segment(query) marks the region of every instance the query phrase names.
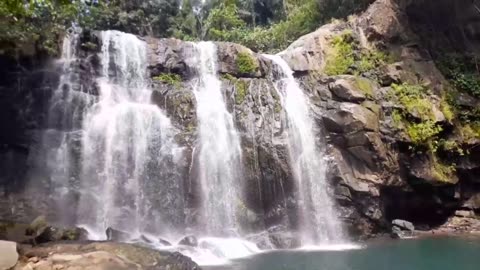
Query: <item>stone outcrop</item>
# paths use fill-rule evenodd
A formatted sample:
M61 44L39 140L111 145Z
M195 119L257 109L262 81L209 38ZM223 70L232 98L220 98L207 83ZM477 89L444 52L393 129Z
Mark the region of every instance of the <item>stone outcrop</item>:
M130 244L107 242L94 242L90 243L55 243L32 248L26 247L22 248L21 252L21 256L16 266L11 269L18 270L25 270L29 269L38 270L68 269L72 270L75 269L130 270L134 269L165 270L169 269L182 270L190 270L201 269L191 259L178 253L164 252Z

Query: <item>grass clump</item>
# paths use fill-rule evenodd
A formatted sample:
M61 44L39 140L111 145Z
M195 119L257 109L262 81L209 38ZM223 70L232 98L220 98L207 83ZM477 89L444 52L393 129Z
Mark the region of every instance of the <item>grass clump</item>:
M157 81L158 81L171 85L175 86L179 86L182 80L180 75L172 73L163 73L159 75L152 78Z
M247 52L241 52L237 54L236 62L236 66L238 70L241 74L250 74L255 73L258 68L258 67L253 57Z
M327 75L332 76L336 75L347 74L350 68L355 62L353 37L351 32L346 32L342 34L334 37L330 43L331 47L331 51L327 59L325 71L324 71Z

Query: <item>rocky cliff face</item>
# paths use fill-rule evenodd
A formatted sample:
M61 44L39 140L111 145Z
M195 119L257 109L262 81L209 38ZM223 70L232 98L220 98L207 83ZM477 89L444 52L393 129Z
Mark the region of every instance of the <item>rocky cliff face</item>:
M480 184L477 176L480 169L479 137L462 134L462 125L451 116L445 101L450 84L437 69L430 51L425 49L415 32L421 25L412 10L419 2L379 0L361 15L326 25L294 42L282 55L294 71L297 79L310 97L314 117L323 133L318 135L318 143L327 144L329 165L328 180L339 206L339 214L353 237L362 238L389 231L392 219L407 219L421 229L480 230L476 216L480 210ZM271 242L278 246L290 246L288 230L296 227L296 189L289 165L285 131L285 114L272 81L275 71L271 62L263 56L237 44L217 42L220 75L225 98L241 135L245 183L243 224L252 231L268 229ZM38 195L50 193L52 184L46 176L49 172L27 173L34 166L29 159L35 151L35 131L48 128L45 120L48 100L59 79L58 70L35 67L27 69L6 62L1 65L7 78L2 81L2 125L7 127L1 137L2 147L0 213L5 219L29 221L40 213L50 213L49 218L58 219L58 210L54 208L54 198ZM195 182L195 167L192 160L196 139L196 107L192 84L195 70L188 61L192 44L173 39L145 38L149 48L149 68L153 92L152 101L165 111L179 130L177 141L187 149L183 169L187 225L195 220L199 183ZM78 91L86 91L94 97L96 88L92 78L96 72L96 53L100 45L94 34L85 33L79 46L84 56L76 68ZM480 101L465 93L459 93L457 99L462 110L474 110ZM69 194L71 210L75 210L76 194ZM246 70L242 63L246 56L249 66ZM73 215L66 222L75 223ZM444 142L453 142L448 148ZM469 24L463 29L474 27Z

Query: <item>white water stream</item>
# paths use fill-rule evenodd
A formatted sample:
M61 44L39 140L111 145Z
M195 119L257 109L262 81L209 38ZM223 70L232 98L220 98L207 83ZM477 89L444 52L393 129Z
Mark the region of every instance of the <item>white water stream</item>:
M175 220L183 216L183 199L181 179L177 174L175 165L182 153L174 140L175 130L168 119L157 106L150 103L151 91L148 87L146 65L146 44L133 35L114 31L104 31L102 35L102 46L101 57L102 75L98 80L100 91L99 101L89 109L83 124L84 134L82 144L82 183L78 217L80 222L99 234L103 234L108 226L134 234L144 232L167 232L176 228Z
M312 118L308 99L293 76L293 72L285 61L279 55L264 55L277 65L280 70L275 84L280 96L287 115L287 127L290 162L296 180L300 205L300 232L302 245L333 244L341 243L345 241L341 223L335 213L335 204L328 191L328 185L326 181L326 165L322 149L318 146L316 129Z
M211 42L199 42L195 47L193 63L197 67L198 79L195 89L195 95L197 102L197 110L199 137L197 146L198 152L196 159L202 192L202 203L201 212L204 234L217 236L234 235L239 233L236 211L242 206L241 190L242 178L241 152L240 139L235 127L232 115L228 112L221 89L221 82L217 76L217 54L215 45Z

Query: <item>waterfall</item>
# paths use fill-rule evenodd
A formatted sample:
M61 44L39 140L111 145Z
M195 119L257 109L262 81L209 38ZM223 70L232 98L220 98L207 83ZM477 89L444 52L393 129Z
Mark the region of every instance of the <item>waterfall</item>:
M195 95L197 102L197 112L199 133L197 147L199 148L196 160L198 168L198 178L201 184L202 192L202 222L207 234L222 235L232 231L236 232L239 228L237 223L236 211L243 206L240 195L241 189L241 155L240 140L234 125L233 117L228 111L221 90L221 82L217 76L217 54L215 45L210 42L201 42L195 45L196 51L193 61L198 73L198 79L195 88Z
M78 214L79 223L103 236L106 228L111 227L132 233L150 232L165 233L169 230L176 230L183 221L183 203L182 182L175 165L182 153L174 140L175 130L169 120L156 105L150 103L151 91L148 87L146 44L133 35L114 31L104 31L102 35L101 62L102 74L98 80L100 96L98 101L87 110L83 125L80 195Z
M317 145L314 121L310 115L310 105L308 99L305 95L293 76L293 72L285 61L279 56L265 55L278 66L280 74L275 83L282 100L282 104L286 112L287 120L288 145L291 165L298 189L298 198L300 205L300 229L302 245L325 244L338 243L344 241L342 226L335 213L335 204L328 191L328 185L326 181L326 167L322 149Z

